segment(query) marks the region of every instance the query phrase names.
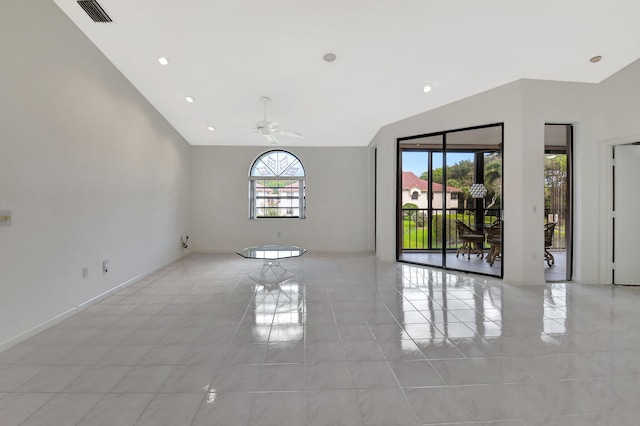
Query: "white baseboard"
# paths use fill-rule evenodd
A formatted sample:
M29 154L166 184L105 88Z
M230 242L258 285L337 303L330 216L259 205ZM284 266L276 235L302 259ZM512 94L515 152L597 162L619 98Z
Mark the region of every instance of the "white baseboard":
M164 268L174 263L187 255L187 253L175 258L165 263L139 275L121 284L66 311L34 327L29 330L14 337L0 344L0 353L20 343L57 324L77 313L82 311L89 307L110 296L120 290L127 287Z

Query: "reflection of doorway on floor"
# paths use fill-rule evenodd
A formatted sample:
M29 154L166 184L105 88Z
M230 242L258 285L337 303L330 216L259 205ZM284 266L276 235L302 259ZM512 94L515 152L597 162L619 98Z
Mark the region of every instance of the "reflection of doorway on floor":
M447 268L489 275L496 275L500 273L500 260L496 261L493 266L489 265L486 259L481 259L473 254L469 260L466 256L456 257L455 252L446 254ZM545 261L544 264L545 281L554 282L562 282L566 281L566 250L552 251L555 261L555 266L549 267ZM401 261L439 267L441 263L441 253L415 252L409 252L405 251L401 255L398 260Z
M447 268L463 271L498 276L500 275L501 269L500 259L491 265L486 261L486 257L482 259L474 254L472 254L470 259L465 255L456 256L456 252L454 251L446 254L446 264ZM442 267L442 256L440 252L433 253L425 252L412 252L406 251L401 254L398 260L408 262L437 267ZM484 250L486 256L488 249Z

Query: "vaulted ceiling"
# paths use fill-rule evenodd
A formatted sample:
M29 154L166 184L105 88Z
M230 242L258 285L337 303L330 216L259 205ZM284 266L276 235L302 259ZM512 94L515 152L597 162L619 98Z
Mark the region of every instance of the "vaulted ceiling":
M525 78L597 83L640 57L640 2L636 0L547 0L525 1L503 0L327 0L319 1L297 0L98 0L113 22L94 23L75 0L53 0L85 34L191 145L270 145L269 141L252 131L264 114L261 96L271 97L266 119L280 123L283 129L306 134L304 139L279 136L281 146L367 146L380 127L515 80ZM322 59L328 52L336 56L332 63ZM168 57L168 65L160 65L157 58ZM599 63L590 62L591 57L603 56ZM422 92L426 83L433 87L429 93ZM187 95L195 99L191 104L185 101Z

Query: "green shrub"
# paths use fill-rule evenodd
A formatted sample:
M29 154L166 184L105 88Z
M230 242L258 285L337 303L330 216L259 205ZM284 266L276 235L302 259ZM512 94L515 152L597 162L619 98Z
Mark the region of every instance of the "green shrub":
M415 220L415 217L418 207L416 204L410 203L406 203L402 206L403 210L403 218L406 220ZM409 210L416 210L416 211L407 211Z
M404 209L416 209L416 211L419 207L415 204L411 203L406 203L401 207Z

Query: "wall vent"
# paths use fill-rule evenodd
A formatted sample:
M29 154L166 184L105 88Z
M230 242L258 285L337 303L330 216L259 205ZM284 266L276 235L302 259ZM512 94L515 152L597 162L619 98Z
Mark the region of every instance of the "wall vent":
M96 0L78 0L77 2L91 18L95 22L112 22L112 20Z

